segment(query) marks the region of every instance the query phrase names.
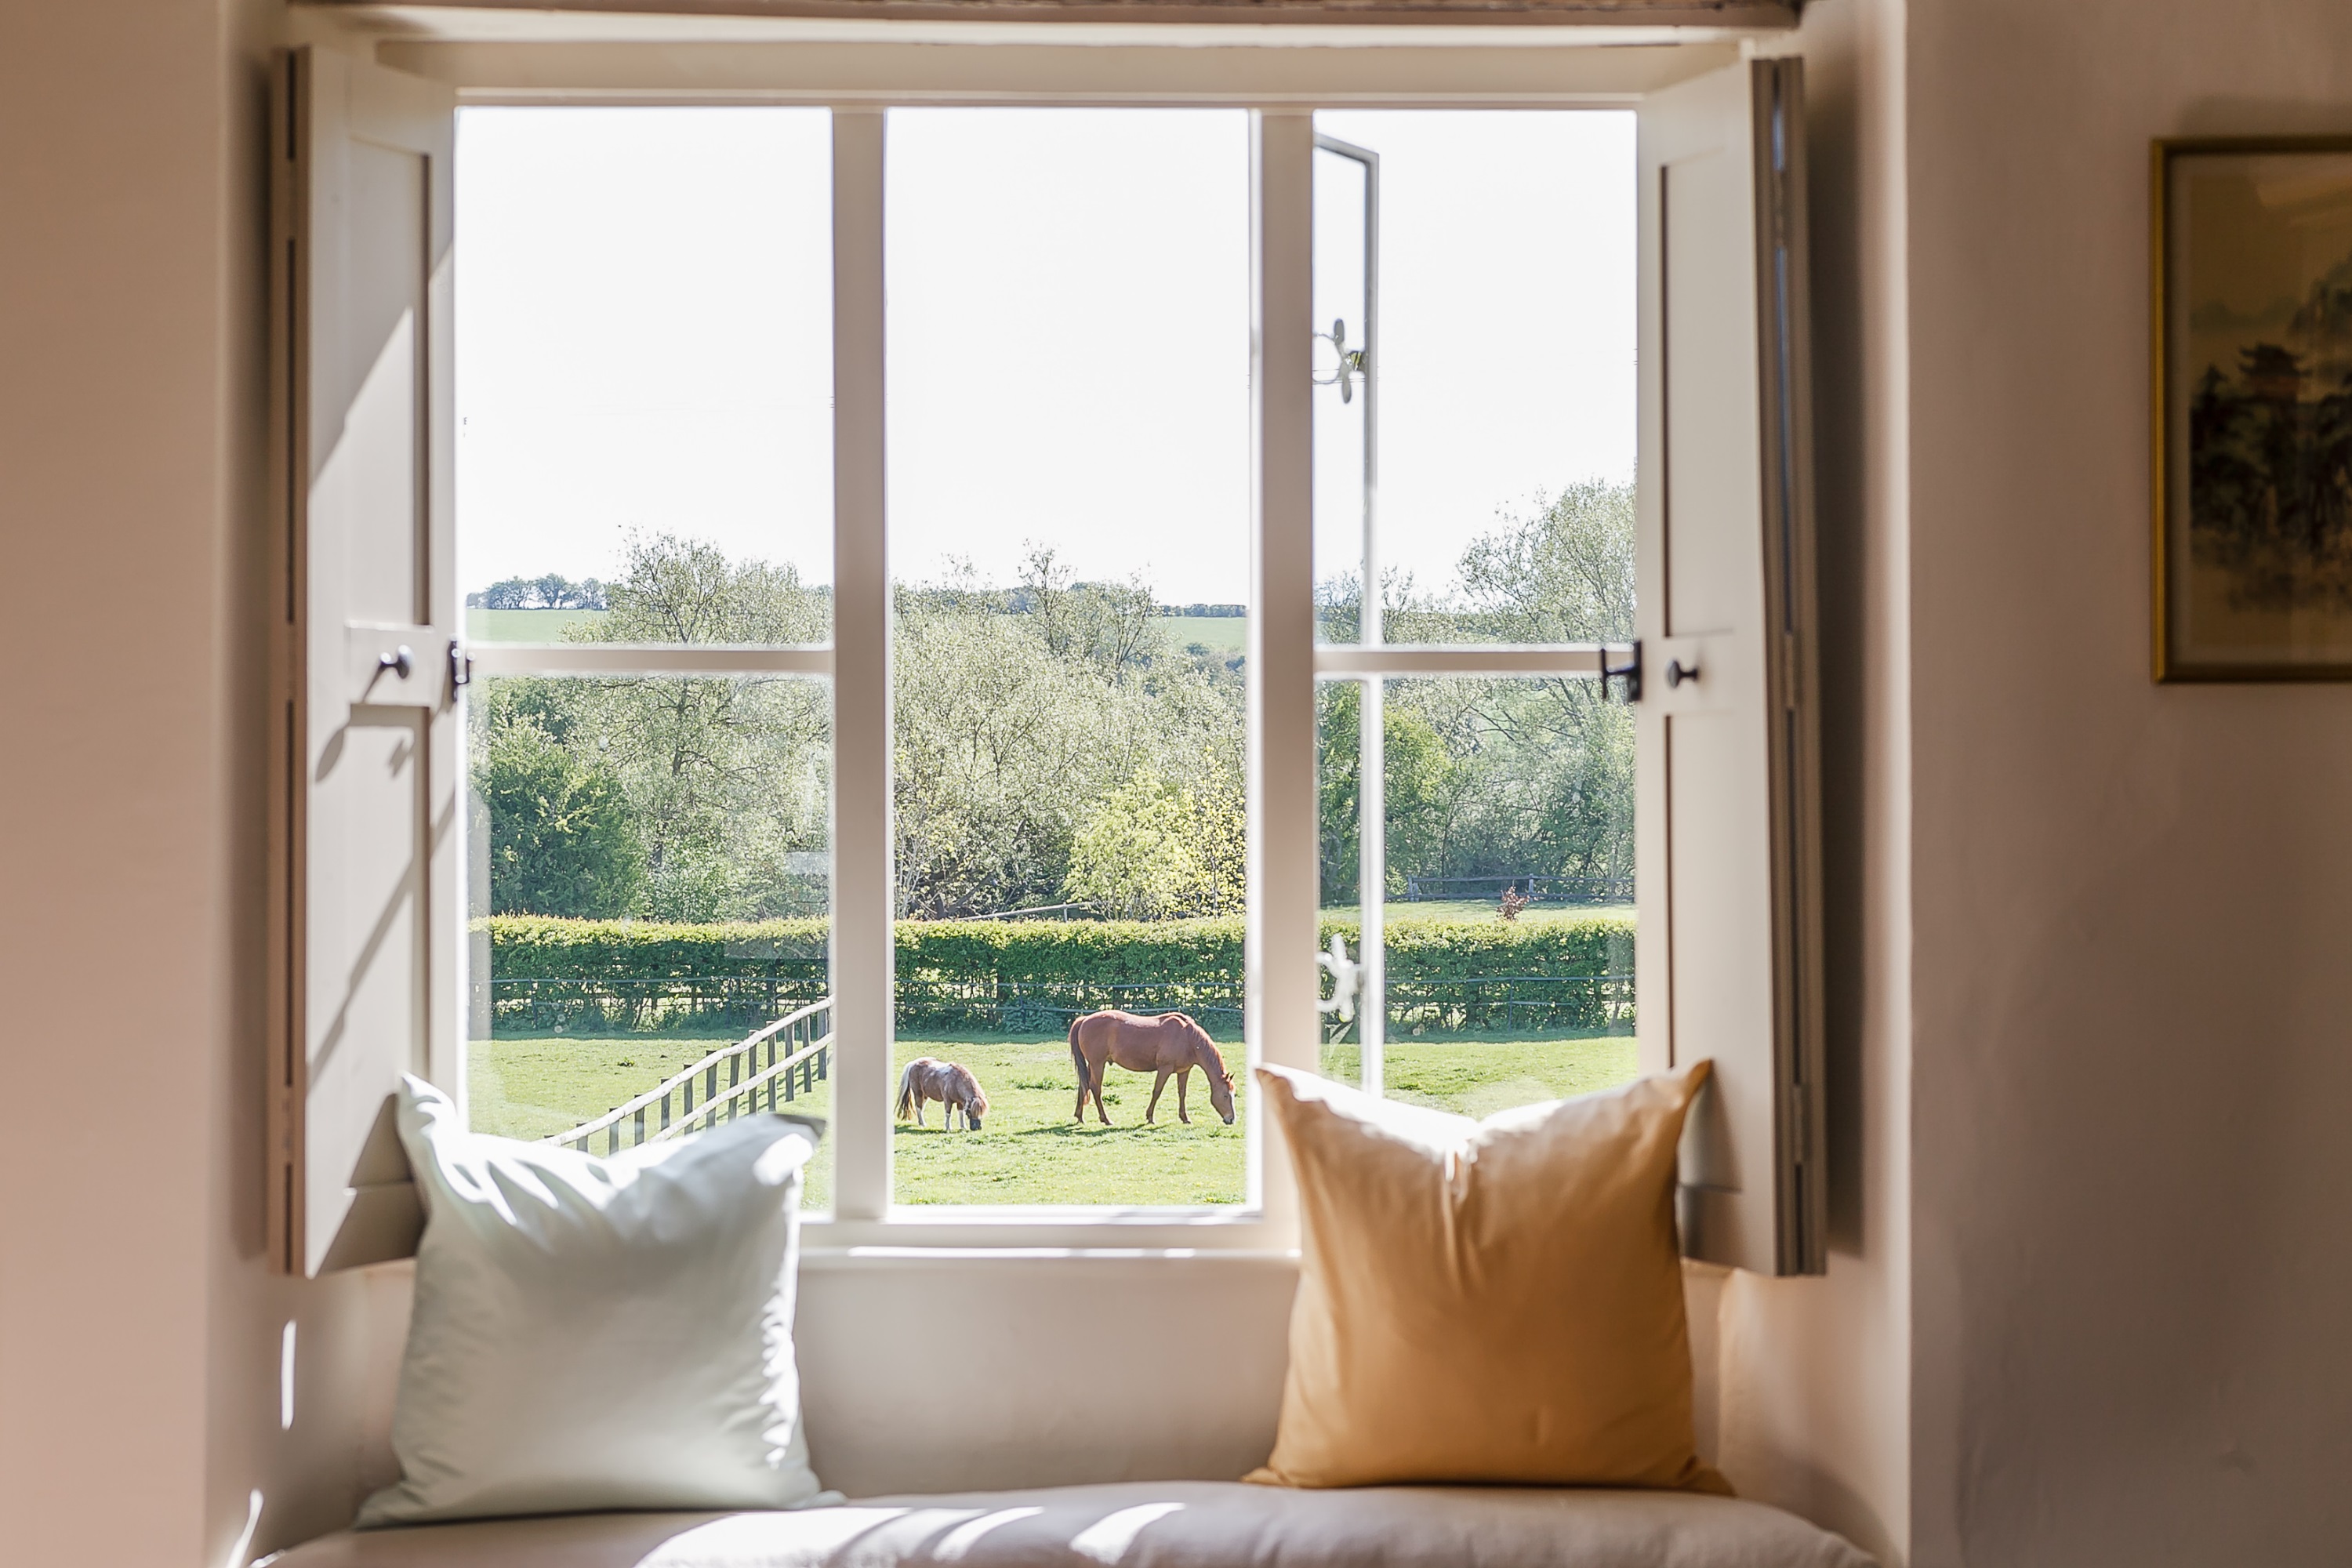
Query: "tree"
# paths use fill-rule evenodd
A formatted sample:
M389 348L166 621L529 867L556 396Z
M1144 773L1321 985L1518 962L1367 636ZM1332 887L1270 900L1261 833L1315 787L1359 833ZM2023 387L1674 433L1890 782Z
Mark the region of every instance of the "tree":
M1459 567L1466 609L1483 622L1493 640L1533 643L1628 640L1632 637L1634 608L1634 521L1633 487L1593 480L1568 486L1528 521L1507 520L1504 526L1474 541L1464 552Z
M672 920L758 919L813 912L824 906L824 891L790 869L793 855L823 848L826 842L828 693L820 683L784 677L593 679L577 683L577 744L596 746L625 784L645 853L644 913ZM580 642L786 644L823 640L831 616L826 595L802 583L795 570L754 560L732 563L716 545L667 534L636 534L625 544L623 574L604 588L610 610L595 621L567 628L567 638Z
M753 560L732 563L716 544L665 533L634 533L625 541L623 575L602 588L610 611L594 623L571 628L571 640L603 642L789 645L823 641L830 625L830 595L802 583L796 568Z
M1072 900L1094 903L1105 912L1133 921L1239 913L1244 897L1243 809L1239 789L1225 787L1204 798L1143 768L1098 805L1073 843L1064 892Z
M1155 595L1139 578L1122 584L1072 584L1069 569L1057 564L1053 549L1032 545L1024 557L1016 604L1032 616L1048 649L1057 658L1084 659L1108 672L1147 664L1157 637Z
M1383 716L1388 892L1402 892L1406 877L1624 876L1632 872L1633 740L1630 715L1590 679L1427 679L1390 682ZM1613 641L1631 637L1633 611L1633 514L1632 488L1592 482L1570 486L1525 518L1508 518L1465 547L1458 569L1462 592L1449 602L1416 596L1409 580L1391 577L1383 586L1384 620L1395 640ZM1321 809L1319 854L1327 901L1357 900L1358 687L1346 681L1326 688L1320 700ZM1323 584L1318 599L1327 637L1353 637L1360 593L1355 582L1341 577Z
M633 913L643 880L645 858L635 833L635 817L620 781L609 768L585 761L551 736L534 715L510 708L484 725L474 770L475 787L489 816L490 906L493 913L524 913L584 918L612 918Z
M1078 584L1049 550L1034 549L1012 586L986 586L967 565L937 584L896 589L893 686L896 866L900 912L929 920L1075 900L1150 918L1239 910L1244 882L1244 698L1238 660L1163 648L1167 629L1148 584ZM625 808L636 853L636 880L593 879L600 892L514 896L611 908L627 887L628 912L689 921L762 918L822 910L826 890L807 867L827 844L830 690L814 679L745 675L727 678L571 679L485 683L517 731L499 744L553 749ZM1632 868L1632 725L1591 679L1447 679L1391 681L1384 722L1390 894L1409 876L1624 875ZM1382 588L1392 635L1538 640L1616 638L1631 632L1631 489L1585 484L1474 541L1462 556L1460 594L1439 602L1392 574ZM830 594L786 567L731 560L709 542L654 533L633 537L604 615L565 634L587 642L782 644L822 640L830 623ZM1319 694L1324 897L1340 902L1357 896L1357 685L1339 681ZM1321 595L1328 625L1355 616L1355 586L1337 583ZM575 775L547 775L531 798L568 802Z
M1466 805L1477 798L1481 779L1471 764L1452 755L1435 727L1415 708L1390 700L1381 712L1387 867L1382 879L1387 897L1402 893L1408 875L1446 875L1448 851ZM1351 680L1327 685L1319 705L1319 842L1322 900L1341 905L1360 900L1360 687ZM1391 683L1391 697L1406 683Z
M576 583L554 573L534 578L509 577L467 597L468 606L493 609L606 609L607 602L603 585L593 577Z

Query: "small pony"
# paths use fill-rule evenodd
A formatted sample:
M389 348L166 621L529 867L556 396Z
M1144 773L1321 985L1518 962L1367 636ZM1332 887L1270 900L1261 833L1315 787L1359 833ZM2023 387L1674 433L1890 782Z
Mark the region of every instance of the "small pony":
M943 1102L943 1125L952 1128L956 1112L961 1109L967 1130L980 1131L990 1102L971 1072L961 1065L925 1057L909 1061L902 1074L896 1110L897 1118L904 1119L911 1112L919 1126L924 1124L923 1107L927 1100Z
M1235 1120L1233 1075L1225 1069L1219 1050L1203 1027L1185 1014L1171 1013L1147 1017L1118 1010L1106 1010L1077 1017L1069 1028L1069 1047L1078 1079L1076 1120L1084 1121L1087 1099L1091 1093L1098 1121L1108 1125L1102 1093L1105 1072L1110 1064L1136 1072L1153 1071L1158 1075L1144 1120L1149 1124L1170 1078L1175 1077L1179 1121L1191 1121L1185 1102L1189 1074L1195 1065L1202 1069L1213 1106L1228 1126Z

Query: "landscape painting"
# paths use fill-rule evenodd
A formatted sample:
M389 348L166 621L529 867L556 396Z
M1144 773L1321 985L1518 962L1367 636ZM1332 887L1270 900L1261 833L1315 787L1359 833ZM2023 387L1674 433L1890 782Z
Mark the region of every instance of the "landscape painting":
M2157 331L2156 675L2164 680L2352 679L2352 139L2330 141L2159 142L2156 152Z

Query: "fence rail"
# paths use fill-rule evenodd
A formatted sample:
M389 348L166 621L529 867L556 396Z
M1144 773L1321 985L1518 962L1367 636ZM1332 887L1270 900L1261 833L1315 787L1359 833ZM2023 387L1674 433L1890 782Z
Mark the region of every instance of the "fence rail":
M1574 904L1610 904L1633 902L1634 896L1634 879L1525 875L1453 878L1406 877L1405 901L1419 901L1482 897L1498 900L1506 890L1518 890L1532 901Z
M766 964L761 973L680 976L495 977L489 982L492 1026L505 1031L542 1030L574 1033L647 1032L667 1028L740 1025L830 999L827 963L819 959Z
M993 921L1019 919L1050 915L1060 920L1099 918L1100 907L1096 901L1074 901L962 916L951 917L958 920ZM1074 916L1073 911L1081 911Z
M1387 1033L1391 1039L1454 1033L1488 1033L1517 1028L1631 1030L1635 1016L1634 976L1629 973L1592 975L1554 976L1502 975L1444 981L1388 980L1387 986Z
M605 1140L605 1153L656 1142L750 1111L778 1109L828 1078L833 1042L832 999L827 997L778 1019L740 1040L721 1047L643 1094L593 1120L541 1140L588 1152L599 1134ZM648 1113L658 1115L649 1129Z

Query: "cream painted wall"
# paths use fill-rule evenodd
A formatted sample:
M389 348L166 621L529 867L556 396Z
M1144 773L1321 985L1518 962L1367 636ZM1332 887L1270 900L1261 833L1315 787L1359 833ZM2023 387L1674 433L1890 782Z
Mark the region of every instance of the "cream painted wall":
M0 8L0 578L16 589L0 624L0 732L8 736L0 805L0 986L12 999L0 1056L22 1103L0 1150L0 1459L6 1561L210 1565L227 1562L260 1490L259 1546L340 1523L382 1457L381 1419L406 1302L398 1280L353 1276L308 1287L271 1278L263 1263L260 1005L261 670L265 668L263 482L267 66L284 13L268 1L117 0L103 6L26 3ZM278 1371L283 1321L299 1314L301 1377L295 1430L279 1432Z
M18 4L0 8L0 579L12 590L0 626L1 730L0 988L11 998L1 1049L16 1101L0 1163L0 1500L10 1561L194 1563L207 1552L208 1266L223 1241L215 1205L243 928L229 868L236 818L229 706L240 458L222 405L228 355L223 18L212 4L123 0L104 5Z
M1916 1564L2323 1564L2352 1557L2351 1139L2352 691L2341 687L2156 688L2147 678L2147 140L2164 134L2352 129L2352 12L2339 0L1910 0L1908 81L1912 464L1910 593L1915 853L1913 1512Z
M2340 1326L2352 1289L2352 1150L2333 1114L2352 1097L2352 967L2335 951L2352 919L2352 695L2336 689L2155 689L2145 676L2145 139L2163 132L2352 126L2352 26L2339 0L1816 0L1797 43L1812 60L1815 228L1832 720L1838 1246L1827 1279L1723 1288L1719 1449L1743 1485L1920 1563L2328 1563L2352 1535L2352 1358ZM257 791L261 53L282 23L269 3L0 6L0 574L19 589L0 626L0 960L10 1081L58 1107L99 1058L131 1083L99 1120L20 1116L1 1145L0 1479L12 1559L219 1564L262 1491L259 1547L334 1522L381 1467L385 1391L406 1308L397 1268L300 1287L270 1279L259 1261ZM1118 1393L1171 1405L1186 1466L1224 1465L1263 1421L1277 1289L1260 1280L1194 1302L1226 1335L1230 1404L1200 1362L1123 1373ZM854 1279L810 1289L813 1344L862 1316ZM856 1419L839 1356L811 1374L812 1424ZM278 1431L277 1360L286 1319L300 1321L294 1430ZM1025 1325L992 1350L1000 1363L1045 1352ZM842 1424L835 1449L853 1474L877 1448Z

